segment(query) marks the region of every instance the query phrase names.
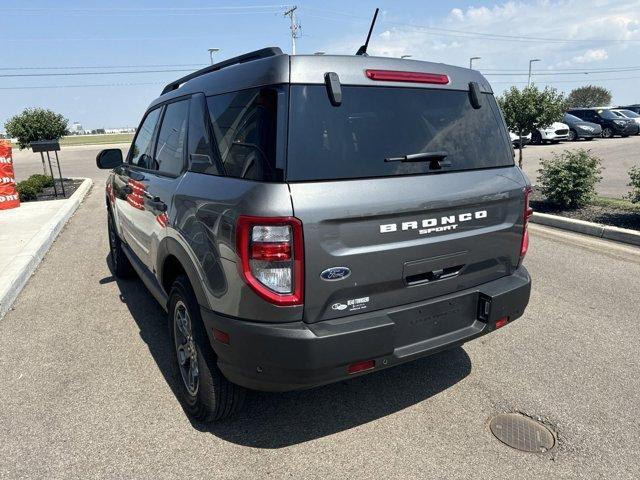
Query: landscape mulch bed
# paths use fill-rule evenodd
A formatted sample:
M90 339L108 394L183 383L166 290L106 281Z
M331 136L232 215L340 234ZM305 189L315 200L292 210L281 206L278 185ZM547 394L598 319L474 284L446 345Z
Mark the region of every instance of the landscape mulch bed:
M38 194L37 199L27 201L29 202L53 200L60 200L65 198L69 198L79 187L84 181L80 179L72 179L64 178L65 197L62 196L62 188L61 181L57 178L55 182L58 195L59 196L55 197L55 192L53 187L44 188L43 191Z
M544 196L538 188L534 188L530 200L530 204L534 212L550 214L617 227L629 229L640 230L640 211L632 211L612 205L591 204L577 209L564 209L549 202Z

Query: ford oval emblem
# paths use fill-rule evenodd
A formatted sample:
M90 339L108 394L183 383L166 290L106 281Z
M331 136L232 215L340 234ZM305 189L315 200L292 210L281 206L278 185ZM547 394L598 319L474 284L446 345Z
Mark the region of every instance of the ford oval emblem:
M321 272L320 276L323 280L330 281L336 281L341 280L347 278L351 274L351 270L346 267L331 267Z

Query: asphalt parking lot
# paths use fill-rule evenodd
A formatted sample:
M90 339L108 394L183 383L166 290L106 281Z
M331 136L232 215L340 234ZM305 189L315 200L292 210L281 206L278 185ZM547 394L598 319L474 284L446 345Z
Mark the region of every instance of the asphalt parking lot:
M629 192L629 180L628 171L634 165L640 167L640 134L626 138L596 139L590 141L562 142L558 144L536 145L528 145L523 150L523 169L533 183L538 175L537 171L540 167L539 159L551 159L554 153L559 153L565 150L575 150L580 148L589 149L594 154L601 158L603 167L602 180L597 188L598 194L610 197L621 198Z
M638 358L640 303L640 249L531 225L531 248L525 262L533 277L532 299L524 316L506 328L460 347L410 364L314 390L281 394L253 393L244 412L215 426L190 423L176 400L168 364L168 337L163 313L138 279L117 281L108 270L106 224L102 186L99 181L68 224L0 326L0 478L537 478L638 478L640 362ZM558 446L545 454L527 454L508 448L492 437L487 425L493 414L516 411L541 419L557 432ZM104 173L87 167L87 173L69 172L101 179ZM548 147L527 147L530 152Z

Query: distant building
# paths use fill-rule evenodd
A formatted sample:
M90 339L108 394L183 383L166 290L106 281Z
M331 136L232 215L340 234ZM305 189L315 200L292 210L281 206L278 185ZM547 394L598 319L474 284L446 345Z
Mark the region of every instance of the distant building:
M82 126L79 122L75 122L67 129L69 130L69 134L73 135L82 134L84 133L84 130Z

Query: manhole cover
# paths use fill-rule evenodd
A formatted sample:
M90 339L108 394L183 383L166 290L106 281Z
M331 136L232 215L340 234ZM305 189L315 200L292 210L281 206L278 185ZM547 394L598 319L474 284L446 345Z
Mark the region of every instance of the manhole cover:
M509 446L522 451L541 453L549 450L554 447L555 441L554 436L549 429L542 424L520 414L511 413L509 414L500 414L494 417L490 423L490 430L497 439Z

